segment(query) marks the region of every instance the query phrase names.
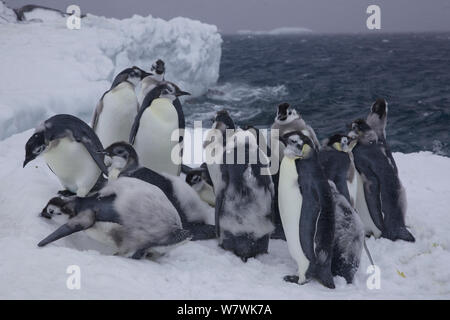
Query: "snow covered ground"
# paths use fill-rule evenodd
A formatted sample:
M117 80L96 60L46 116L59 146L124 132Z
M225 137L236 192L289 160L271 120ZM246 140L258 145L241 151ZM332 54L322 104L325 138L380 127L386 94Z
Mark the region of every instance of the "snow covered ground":
M167 70L166 79L176 82L182 89L196 95L202 94L218 80L222 39L215 26L180 17L167 21L150 16L146 17L136 16L124 20L110 19L89 15L81 20L81 30L71 30L66 27L66 18L60 17L53 12L37 11L31 16L35 19L40 18L43 22L12 23L11 11L0 3L0 139L35 126L37 122L57 113L72 113L86 120L90 119L92 111L102 94L110 87L113 77L124 68L136 65L147 70L156 59L161 58L165 60Z
M381 272L381 289L370 290L366 287L368 260L365 255L353 285L347 285L343 278L335 278L337 289L329 290L314 281L302 286L284 282L282 276L295 273L296 265L289 255L286 243L280 240L271 241L268 254L244 263L234 255L219 248L215 240L186 243L156 261L146 260L138 261L110 255L111 251L95 243L81 232L39 249L36 244L57 227L56 222L37 217L40 210L60 187L54 175L49 171L41 158L31 163L23 170L24 144L33 131L29 130L0 142L0 240L0 298L35 298L39 299L56 298L80 299L84 298L127 299L131 298L170 299L363 299L405 298L410 299L450 298L450 159L425 152L409 154L394 153L407 194L409 205L407 222L416 238L416 243L394 242L383 239L369 239L367 243ZM81 290L69 290L66 286L67 275L66 270L69 265L78 265L81 269Z

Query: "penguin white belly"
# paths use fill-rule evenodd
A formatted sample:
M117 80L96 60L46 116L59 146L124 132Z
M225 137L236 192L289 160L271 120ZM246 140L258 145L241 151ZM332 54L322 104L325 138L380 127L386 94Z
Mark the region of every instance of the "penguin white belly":
M84 231L87 236L92 239L116 249L118 248L116 243L111 236L114 231L122 226L118 224L111 222L97 222L92 227Z
M136 137L134 145L139 157L141 165L151 169L159 173L165 173L177 176L180 174L181 157L174 151L177 163L172 160L172 152L174 148L178 143L178 137L175 142L171 140L172 134L178 127L178 115L175 108L169 99L159 98L153 101L151 105L144 112L140 120L139 128Z
M302 204L303 198L298 185L298 177L295 160L287 157L284 157L281 164L278 191L278 200L280 215L288 246L289 251L292 257L298 263L299 283L302 283L306 281L306 272L309 266L309 261L305 255L301 247L299 230Z
M350 200L352 206L355 207L356 205L357 189L358 185L357 178L358 174L355 168L354 172L356 173L353 175L353 179L351 181L347 180L347 185L350 197L351 202Z
M381 235L381 231L377 228L372 219L367 205L364 192L363 179L359 173L355 171L357 189L356 196L355 207L364 225L366 235L373 234L378 239Z
M99 138L105 148L111 145L112 143L122 141L128 141L132 126L137 113L137 108L138 104L133 85L126 82L120 84L110 92L105 95L103 99L103 108L98 120L95 131Z
M220 168L220 164L212 163L214 164L208 164L207 166L210 177L213 184L213 186L212 186L215 193L216 195L219 192L222 186L222 174Z
M215 207L215 195L212 186L211 186L208 184L204 183L204 184L199 191L197 191L199 195L202 200L210 205L210 206Z
M68 190L77 194L78 196L83 197L90 191L95 184L101 172L100 169L82 143L75 142L68 138L63 138L52 142L49 148L49 150L44 153L44 158L51 169L56 175L64 187Z

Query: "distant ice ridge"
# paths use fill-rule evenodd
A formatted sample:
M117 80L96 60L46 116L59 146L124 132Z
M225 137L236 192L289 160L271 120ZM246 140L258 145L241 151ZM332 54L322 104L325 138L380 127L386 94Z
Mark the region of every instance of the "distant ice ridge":
M136 16L124 20L110 19L89 15L82 19L81 30L69 30L66 26L66 19L45 10L34 10L32 17L35 22L15 23L11 11L0 1L0 53L0 139L35 126L41 121L56 113L71 113L89 121L93 109L103 92L109 88L114 75L129 66L136 65L148 70L155 59L162 58L166 63L166 79L177 83L182 89L190 92L195 96L205 92L218 80L222 40L216 26L180 17L167 21L150 16L146 17ZM6 21L6 17L11 17L11 21Z
M282 28L277 28L267 31L260 31L244 30L240 30L236 33L243 35L282 35L301 34L308 33L312 32L312 30L307 28L299 27L280 27Z

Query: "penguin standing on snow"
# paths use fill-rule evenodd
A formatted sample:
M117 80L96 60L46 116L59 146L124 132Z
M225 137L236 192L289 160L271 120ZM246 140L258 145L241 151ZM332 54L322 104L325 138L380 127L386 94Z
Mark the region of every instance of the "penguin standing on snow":
M333 253L334 225L334 206L330 187L319 163L317 151L311 139L300 132L291 132L281 137L286 146L280 168L278 199L279 209L289 251L293 259L298 263L298 275L285 277L286 281L302 284L313 278L317 279L325 286L329 288L335 287L331 271L331 265Z
M194 240L202 240L215 238L215 228L213 225L213 210L207 204L203 202L192 188L179 177L173 176L163 173L160 174L150 169L139 166L139 161L137 153L132 146L124 142L119 142L111 145L105 150L106 154L105 161L108 167L110 181L119 177L133 177L154 185L164 192L168 199L176 209L181 219L183 227L191 232Z
M63 214L68 217L68 221L40 242L37 246L41 247L74 233L85 230L95 239L102 238L103 242L115 244L118 249L118 254L136 259L140 259L150 254L163 253L174 246L190 240L191 236L189 231L182 229L181 222L179 216L162 191L157 187L134 178L122 177L114 181L109 182L99 193L85 198L52 199L42 215L50 219L54 214Z
M138 111L139 107L135 91L135 88L139 81L150 74L135 66L134 67L125 69L116 76L110 89L103 94L95 109L91 125L104 146L108 146L114 142L128 140L131 129L136 115Z
M375 131L362 119L358 119L352 123L352 130L348 136L357 138L358 142L353 151L355 166L359 174L358 191L356 202L356 207L365 225L367 234L373 233L376 237L380 236L394 241L398 239L413 242L415 241L414 237L407 229L405 225L406 205L406 195L397 173L389 158L386 154L383 145L378 143L378 137Z
M350 204L346 198L340 193L333 182L329 180L329 183L333 199L335 216L335 228L333 250L333 256L331 266L332 274L344 277L349 284L353 282L354 276L359 267L362 249L364 244L364 226L356 211Z
M93 130L85 123L81 120L73 116L64 114L60 114L47 119L42 125L37 128L34 133L27 142L25 147L26 153L23 167L38 156L43 154L46 162L49 167L56 175L65 189L75 194L80 197L86 196L96 183L101 173L108 173L107 169L104 163L104 152L102 144Z
M251 161L257 159L258 146L254 137L251 133L244 131L238 131L229 141L223 154L224 164L220 164L222 184L215 189L216 195L216 220L217 235L219 239L219 245L224 249L232 252L241 258L245 263L247 259L268 252L269 237L274 228L272 221L273 202L274 190L270 175L261 175L262 164L257 161Z
M183 132L184 126L184 115L179 102L178 97L184 95L189 95L189 93L180 90L175 84L168 82L163 82L150 91L146 96L134 121L129 138L129 143L133 145L138 155L142 165L159 173L165 173L178 176L181 169ZM175 130L179 130L177 135L178 139L174 141L174 134Z
M335 134L324 141L324 145L319 154L319 160L326 176L329 180L333 181L340 193L354 206L355 204L357 189L357 173L354 165L353 154L351 152L357 141L351 139L347 136L339 134Z

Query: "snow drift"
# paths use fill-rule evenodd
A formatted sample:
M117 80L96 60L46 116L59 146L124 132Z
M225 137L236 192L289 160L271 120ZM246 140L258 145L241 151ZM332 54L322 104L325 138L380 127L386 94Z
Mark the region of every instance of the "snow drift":
M148 70L156 58L162 58L166 63L167 70L166 79L173 81L183 89L190 92L195 96L203 93L218 80L222 40L215 26L180 17L167 21L150 16L144 17L135 15L131 18L120 20L88 15L82 19L80 30L71 30L66 27L66 18L45 10L34 10L29 17L35 20L16 24L14 13L0 1L0 139L35 126L38 122L58 113L69 113L79 116L85 120L90 119L92 111L104 91L108 89L115 74L127 67L136 65Z
M7 150L0 154L0 181L7 182L0 185L0 299L36 298L41 299L131 299L312 299L387 299L391 298L414 299L450 299L450 220L449 216L450 198L450 159L425 152L409 154L394 153L400 175L407 192L409 207L406 221L416 239L415 243L370 238L367 242L375 262L381 270L381 289L368 290L366 283L369 276L366 272L369 262L364 253L353 285L347 285L343 278L335 277L336 289L330 290L313 281L302 286L283 281L283 276L295 273L297 266L290 256L285 241L271 240L268 253L244 263L236 256L219 248L215 240L192 242L182 245L156 261L146 260L137 261L112 255L110 250L92 241L82 231L43 248L38 248L37 243L57 228L57 222L38 217L39 212L60 187L58 181L40 157L23 169L24 145L33 130L29 130L0 142L0 150ZM73 264L81 268L81 290L69 290L66 286L68 275L65 270Z

